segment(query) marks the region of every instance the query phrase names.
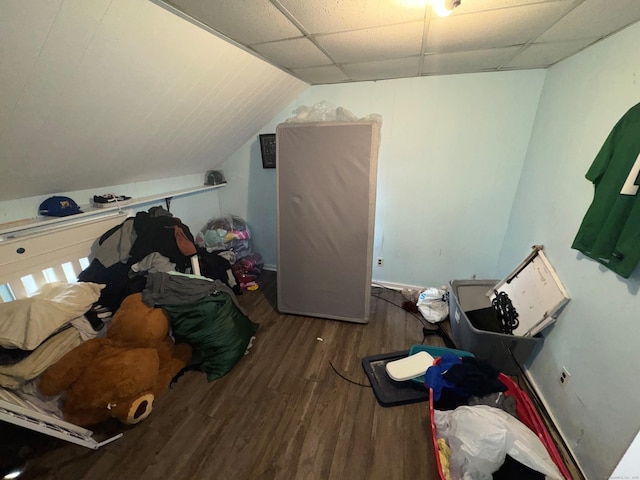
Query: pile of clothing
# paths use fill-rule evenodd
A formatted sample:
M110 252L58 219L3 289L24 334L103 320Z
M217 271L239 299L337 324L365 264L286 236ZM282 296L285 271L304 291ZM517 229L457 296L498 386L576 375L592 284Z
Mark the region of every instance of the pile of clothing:
M446 480L478 480L501 479L540 480L548 479L563 480L562 475L544 445L535 433L518 419L516 399L506 393L508 388L499 378L499 372L486 362L472 357L459 357L455 355L443 355L425 374L425 386L432 389L434 402L434 415L439 459Z
M102 235L94 252L94 258L90 264L78 277L79 281L98 283L106 285L100 296L99 303L110 310L115 312L126 296L143 291L148 273L176 271L183 273L191 273L191 257L198 253L194 239L188 227L166 210L160 207L154 207L145 212L139 212ZM214 272L210 268L205 276L223 281L232 288L236 285L229 285L233 278L230 261L220 257L219 266Z
M208 254L220 255L228 259L232 266L233 277L237 281L240 290L254 290L258 288L256 280L261 273L264 265L261 255L252 250L250 229L244 220L239 217L231 215L228 215L211 219L196 235L196 242L199 248L199 256L204 257ZM208 259L204 270L210 268Z
M103 234L99 240L92 262L78 277L80 281L104 284L98 303L115 313L126 296L141 292L143 300L148 306L162 308L169 318L173 337L178 341L190 344L195 356L189 364L189 369L202 369L210 380L224 376L245 353L251 344L257 328L237 302L235 295L240 292L240 286L234 275L231 259L235 264L235 253L228 251L210 251L197 245L188 227L162 207L153 207L147 212L140 212ZM198 261L201 275L193 275L191 269L194 258Z

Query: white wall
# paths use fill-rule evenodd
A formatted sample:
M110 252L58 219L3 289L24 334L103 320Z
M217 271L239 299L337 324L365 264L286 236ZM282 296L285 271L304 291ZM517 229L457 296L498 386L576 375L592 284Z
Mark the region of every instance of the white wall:
M346 108L360 118L374 112L383 116L379 162L374 257L384 257L384 267L374 267L373 276L378 281L418 285L440 285L454 278L485 277L493 276L526 151L545 72L540 70L418 78L311 87L263 129L261 133L274 133L276 124L292 116L292 111L299 105L313 105L323 100ZM235 153L222 167L227 177L235 187L221 192L221 207L225 212L239 214L247 219L254 233L255 250L264 255L266 264L274 266L276 262L275 170L262 169L257 136Z
M273 270L276 268L276 169L263 169L257 134L254 139L248 141L221 166L227 180L234 187L225 189L220 195L220 207L223 214L231 214L239 216L247 221L252 235L252 242L253 250L264 256L265 268ZM287 117L282 113L262 129L260 133L275 133L275 125Z
M528 152L499 263L499 272L504 275L534 243L544 244L546 253L557 270L572 299L552 329L530 367L530 372L589 478L607 478L639 429L638 402L640 395L640 358L637 347L640 332L638 291L640 287L640 277L638 269L627 281L570 248L581 221L593 197L593 187L584 175L614 124L629 108L640 101L640 67L637 47L640 43L640 25L635 25L550 69L544 86ZM572 374L569 383L562 388L557 380L562 365Z

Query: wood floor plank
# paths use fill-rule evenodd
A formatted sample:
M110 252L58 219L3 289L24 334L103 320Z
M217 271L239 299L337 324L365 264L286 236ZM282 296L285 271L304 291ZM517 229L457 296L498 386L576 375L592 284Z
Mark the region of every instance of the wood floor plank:
M297 464L302 448L321 388L321 385L315 382L306 382L298 395L292 396L287 395L288 403L285 411L279 420L277 429L269 440L268 446L254 471L264 476L270 473L277 474L274 478L295 478L294 473L297 468Z
M445 345L438 336L423 337L423 322L400 307L404 298L397 292L375 287L371 300L371 317L368 325L283 314L277 312L276 277L273 272L264 272L259 279L260 289L237 297L249 316L259 327L253 347L228 375L210 383L202 372L186 372L155 403L151 416L136 426L126 427L110 424L108 428L125 432L124 437L96 451L90 450L6 424L0 424L0 440L13 449L26 448L29 467L23 479L64 479L109 480L113 479L314 480L357 480L436 479L427 402L385 408L378 403L362 367L362 359L368 356L405 350L424 341L436 345Z
M194 452L203 446L213 437L217 437L221 428L221 424L213 419L193 411L188 413L181 423L179 428L164 447L155 454L155 461L147 461L141 473L137 478L193 478L190 473L194 465Z
M346 478L356 480L366 480L370 473L372 450L371 435L374 413L377 403L370 389L353 385L350 385L345 402L345 409L340 423L329 479L341 479Z

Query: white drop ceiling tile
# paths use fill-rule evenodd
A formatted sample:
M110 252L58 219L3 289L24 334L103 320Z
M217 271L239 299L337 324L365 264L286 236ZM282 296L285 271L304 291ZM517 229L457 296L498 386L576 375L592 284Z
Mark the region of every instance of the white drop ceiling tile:
M367 29L321 36L316 37L317 42L325 49L336 63L354 63L412 56L420 54L423 31L423 22L412 22L407 24Z
M470 13L507 8L524 6L545 3L563 3L566 5L573 3L573 0L462 0L462 3L454 9L452 15L462 15ZM438 18L433 9L431 11L431 18Z
M292 71L298 78L311 84L327 84L344 82L350 80L340 69L332 65L330 66L324 66L299 69L292 69Z
M276 0L290 12L293 16L310 34L335 32L408 22L424 19L425 11L425 5L419 6L412 6L405 0L318 0L312 1L290 0Z
M261 55L273 62L286 68L302 68L326 65L333 63L330 59L307 38L297 38L299 39L286 40L275 42L261 44L253 46L253 49Z
M506 68L542 68L547 67L578 52L596 40L593 38L565 42L551 43L540 43L532 44L527 47L515 58L503 66Z
M348 64L343 65L344 69L353 81L360 81L376 79L385 79L411 77L417 76L419 71L420 56L415 56L410 58L402 58L387 60L371 62Z
M475 50L522 44L540 35L546 28L563 14L567 5L563 2L550 2L505 9L487 11L464 15L452 15L448 17L432 19L429 24L426 47L426 53L439 53L470 50Z
M618 30L630 24L640 20L640 1L636 0L586 0L565 16L537 39L537 42L550 42L570 40L584 38L601 37Z
M422 71L422 75L461 73L468 73L496 69L510 59L521 47L511 47L465 52L459 52L440 54L433 54L425 55Z
M240 43L248 45L302 36L300 30L294 25L268 0L253 0L249 1L227 0L217 0L213 2L209 0L171 0L166 3L175 7L217 31Z

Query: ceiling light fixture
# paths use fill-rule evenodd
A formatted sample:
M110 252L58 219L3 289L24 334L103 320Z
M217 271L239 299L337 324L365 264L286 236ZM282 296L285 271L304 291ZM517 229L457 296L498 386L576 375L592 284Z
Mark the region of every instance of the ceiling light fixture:
M438 16L443 17L449 16L452 12L454 8L458 7L461 4L461 0L433 0L433 7L435 11Z

